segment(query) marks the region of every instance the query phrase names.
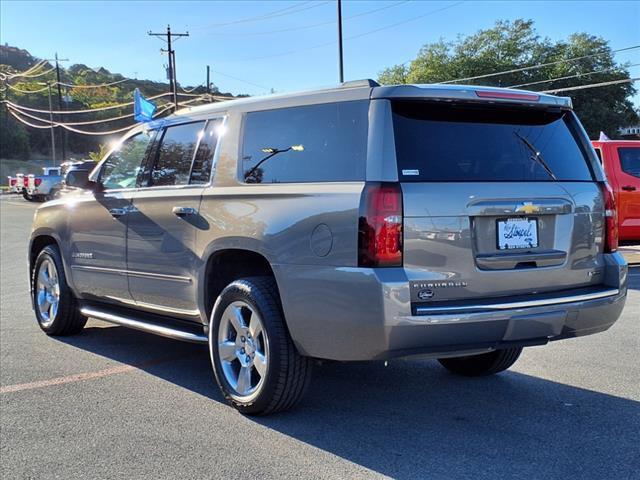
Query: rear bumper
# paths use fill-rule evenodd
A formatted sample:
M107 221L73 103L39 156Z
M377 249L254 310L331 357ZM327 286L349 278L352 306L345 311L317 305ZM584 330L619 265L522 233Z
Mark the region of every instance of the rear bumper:
M625 304L627 284L627 266L622 256L617 254L606 255L605 281L601 288L577 295L550 296L542 300L533 297L529 302L504 302L460 307L456 310L412 310L408 280L402 268L374 269L279 265L274 266L287 323L295 344L304 355L345 361L380 359L417 354L427 354L435 357L479 352L512 346L542 345L550 341L596 333L608 329L619 317Z

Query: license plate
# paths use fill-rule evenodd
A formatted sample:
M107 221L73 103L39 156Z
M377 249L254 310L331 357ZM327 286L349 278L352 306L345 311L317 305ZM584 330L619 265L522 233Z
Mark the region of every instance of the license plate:
M499 250L518 249L534 248L538 247L538 230L537 219L533 218L510 218L497 220L497 246Z

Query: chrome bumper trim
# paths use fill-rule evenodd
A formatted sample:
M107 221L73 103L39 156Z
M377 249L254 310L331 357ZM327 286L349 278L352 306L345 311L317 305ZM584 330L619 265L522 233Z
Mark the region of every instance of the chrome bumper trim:
M562 297L516 302L468 305L463 306L417 307L415 312L419 315L458 313L500 310L505 310L557 305L587 301L616 296L620 293L619 289L609 289L592 293Z

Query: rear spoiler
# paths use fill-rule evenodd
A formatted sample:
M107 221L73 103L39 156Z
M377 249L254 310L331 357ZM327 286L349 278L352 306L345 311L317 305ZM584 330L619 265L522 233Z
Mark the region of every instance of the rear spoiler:
M572 109L572 98L555 96L541 93L515 89L497 88L478 86L467 86L434 84L432 85L410 85L382 86L372 88L371 99L391 99L395 98L404 99L423 99L450 101L458 100L494 103L517 103L521 104L558 107Z

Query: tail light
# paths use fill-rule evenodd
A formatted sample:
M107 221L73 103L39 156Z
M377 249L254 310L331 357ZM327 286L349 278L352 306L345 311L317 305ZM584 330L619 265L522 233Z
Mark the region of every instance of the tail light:
M42 184L42 179L40 178L35 178L34 181L34 183L36 187L40 186L41 182Z
M616 251L618 247L618 228L617 209L616 209L614 193L607 181L600 183L602 193L604 201L605 233L604 251L607 253L611 253Z
M28 181L29 181L28 177L25 176L23 179L23 185L24 187L28 187Z
M358 265L362 267L389 267L402 266L403 258L403 234L402 230L403 220L402 193L399 183L367 183L362 194L360 209L358 240Z
M498 91L486 91L478 90L475 92L478 97L483 98L505 99L510 100L522 100L527 101L538 102L540 97L540 96L536 94L526 93L508 92Z
M11 186L15 186L17 183L17 179L13 178L11 179L10 180L10 184Z

